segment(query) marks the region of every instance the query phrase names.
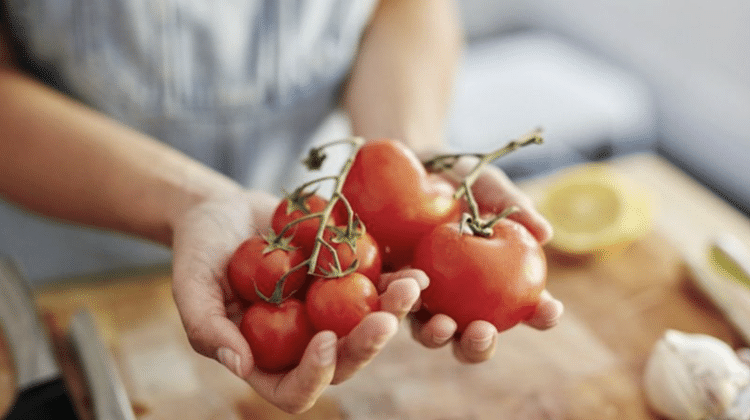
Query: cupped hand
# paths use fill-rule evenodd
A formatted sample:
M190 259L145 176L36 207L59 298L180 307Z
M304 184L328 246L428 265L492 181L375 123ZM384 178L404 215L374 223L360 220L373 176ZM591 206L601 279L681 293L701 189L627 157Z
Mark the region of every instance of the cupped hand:
M424 311L420 311L411 317L412 333L415 339L428 348L436 348L451 344L456 358L464 363L477 363L485 361L494 355L497 338L497 329L490 323L482 320L471 322L459 337L456 333L457 326L454 320L444 314L431 315ZM551 225L535 208L532 200L524 193L496 166L486 166L471 188L481 213L497 214L512 206L516 206L519 210L508 217L525 226L529 231L541 244L545 244L551 240L553 233ZM540 301L534 314L525 324L540 330L551 328L557 324L563 312L563 304L545 289L540 296ZM472 169L477 160L462 158L454 168L454 173L445 175L455 184L457 179L463 179Z
M290 371L282 374L267 374L255 368L251 349L237 327L241 316L242 302L232 291L225 274L226 263L238 245L253 233L266 231L269 227L271 215L279 199L261 192L242 190L233 195L198 203L187 210L175 224L173 246L173 295L190 343L197 352L207 357L216 359L236 375L247 381L257 393L282 410L293 413L300 413L310 408L329 384L341 382L349 378L374 358L397 330L400 320L415 306L420 292L428 283L413 270L385 274L378 281L382 310L369 315L345 337L337 337L332 331L323 331L316 334L309 343L299 365Z

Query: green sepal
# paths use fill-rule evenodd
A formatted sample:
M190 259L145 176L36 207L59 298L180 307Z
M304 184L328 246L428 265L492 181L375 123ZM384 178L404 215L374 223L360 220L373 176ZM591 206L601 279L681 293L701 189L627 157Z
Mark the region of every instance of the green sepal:
M283 237L276 234L273 230L269 229L269 232L262 236L265 241L268 245L262 250L263 254L266 254L278 249L289 251L295 250L299 248L293 245L292 246L293 235L283 236Z

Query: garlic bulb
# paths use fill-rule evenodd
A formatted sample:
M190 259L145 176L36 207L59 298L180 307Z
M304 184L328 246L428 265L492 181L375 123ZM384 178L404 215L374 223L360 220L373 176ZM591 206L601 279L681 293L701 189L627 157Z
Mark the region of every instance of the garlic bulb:
M644 380L645 391L649 402L654 410L671 419L678 420L695 420L710 419L745 420L750 419L750 414L746 408L739 410L734 405L739 399L740 393L747 394L745 389L750 382L750 368L740 360L730 346L718 339L704 334L689 334L669 329L655 345L645 367Z

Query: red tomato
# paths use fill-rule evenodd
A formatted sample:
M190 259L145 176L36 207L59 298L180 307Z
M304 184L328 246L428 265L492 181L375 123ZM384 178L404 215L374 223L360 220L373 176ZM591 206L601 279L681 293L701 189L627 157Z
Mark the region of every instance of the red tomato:
M367 314L380 309L379 299L376 288L367 277L359 273L352 273L346 276L335 278L318 278L311 284L306 296L305 304L309 318L316 330L333 330L339 338L347 335Z
M291 369L299 363L308 344L314 335L315 331L306 314L304 305L299 299L290 298L277 305L262 301L251 305L245 313L240 324L240 330L250 346L255 363L258 368L269 373L276 373Z
M341 233L339 234L330 229L326 229L323 236L324 240L334 248L342 271L350 267L355 260L359 262L356 271L375 281L380 278L382 267L382 260L379 248L373 237L367 232L356 231L354 235L359 235L353 239L355 249L353 249L344 232L345 227L338 227ZM336 266L333 254L327 246L321 246L320 252L318 258L318 273L321 273L320 268L330 272Z
M387 139L380 139L365 144L359 151L343 186L342 192L381 248L384 264L388 270L395 270L411 263L413 250L420 238L440 224L460 219L460 202L452 198L456 189L439 175L429 174L414 153L406 146L398 141Z
M272 217L272 227L275 233L279 234L284 228L288 224L298 219L311 214L322 212L328 204L327 200L315 194L308 194L300 195L296 197L293 194L280 202L277 206ZM293 243L298 246L308 251L314 247L315 242L315 238L321 219L316 217L300 222L292 226L284 236L289 236L293 235ZM329 224L345 224L347 220L345 208L341 205L337 204L334 208L329 219Z
M421 240L416 248L413 266L424 271L430 279L430 285L420 294L424 307L432 314L444 313L457 321L459 332L463 331L470 322L476 320L485 320L493 324L499 331L503 331L532 316L540 299L540 294L545 287L547 270L546 259L540 244L521 224L505 218L493 227L493 236L488 238L472 235L468 232L460 232L459 223L443 224Z
M306 255L301 249L293 249L289 250L281 249L267 250L268 242L260 236L255 236L243 242L235 251L229 261L227 269L227 275L231 288L244 299L253 302L263 300L257 295L258 290L267 298L271 297L278 281L281 277L306 259ZM292 272L286 277L282 297L287 297L295 291L301 288L305 282L307 269L306 265Z

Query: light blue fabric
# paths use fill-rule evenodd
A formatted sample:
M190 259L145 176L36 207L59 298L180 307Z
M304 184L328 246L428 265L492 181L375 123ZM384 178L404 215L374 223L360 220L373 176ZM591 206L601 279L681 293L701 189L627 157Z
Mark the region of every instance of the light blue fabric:
M374 1L298 0L294 1L182 0L7 0L13 29L32 59L54 69L61 88L102 112L163 141L251 187L258 187L278 194L309 137L336 105L338 90L352 63L362 34L374 8ZM33 281L169 260L167 249L116 235L66 226L38 219L8 205L0 206L0 252L18 258Z

